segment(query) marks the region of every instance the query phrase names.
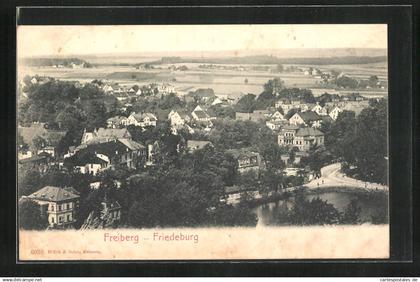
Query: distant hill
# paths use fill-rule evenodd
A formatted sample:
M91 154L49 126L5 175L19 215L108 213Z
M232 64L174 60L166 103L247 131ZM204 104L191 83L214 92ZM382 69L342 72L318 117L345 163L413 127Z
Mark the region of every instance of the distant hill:
M200 58L167 57L162 57L161 60L153 62L155 64L193 63L214 64L297 64L320 65L349 64L363 64L383 62L387 61L387 56L377 56L373 57L365 56L354 56L332 57L286 58L279 58L275 56L261 55L259 56L231 57L223 58L207 58L209 59Z
M64 67L71 67L72 64L78 65L82 65L85 67L91 67L92 65L86 61L78 58L53 58L46 57L42 58L23 58L19 60L21 64L28 66L38 67L43 66L56 66L60 65Z

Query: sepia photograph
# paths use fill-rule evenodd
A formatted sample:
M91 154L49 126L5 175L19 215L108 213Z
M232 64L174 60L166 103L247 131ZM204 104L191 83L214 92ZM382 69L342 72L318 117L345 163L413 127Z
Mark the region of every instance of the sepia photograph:
M389 259L388 44L386 24L219 24L215 25L25 25L17 26L17 87L16 100L17 216L19 260L30 260L289 259Z

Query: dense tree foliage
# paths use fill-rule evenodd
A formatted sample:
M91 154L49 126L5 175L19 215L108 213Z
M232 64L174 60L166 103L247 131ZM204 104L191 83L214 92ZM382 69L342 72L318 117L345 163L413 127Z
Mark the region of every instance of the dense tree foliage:
M387 131L387 102L384 98L376 102L372 102L369 107L363 110L356 118L354 112L345 111L339 114L337 120L326 134L326 138L325 143L327 148L336 156L340 158L344 161L344 168L346 172L351 174L358 178L371 182L387 183L387 178L388 164L387 160L388 156Z
M35 202L31 200L27 199L22 199L24 200L19 201L19 225L21 229L30 230L42 230L47 228L48 224L48 220L46 216L41 214L41 209L39 205Z

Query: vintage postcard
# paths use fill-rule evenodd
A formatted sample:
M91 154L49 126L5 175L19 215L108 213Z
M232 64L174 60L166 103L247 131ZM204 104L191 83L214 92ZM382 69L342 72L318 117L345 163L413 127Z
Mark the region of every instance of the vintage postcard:
M37 26L23 25L17 27L17 197L18 261L116 260L344 259L386 259L390 256L388 172L388 109L387 24L261 25L240 25L183 25Z

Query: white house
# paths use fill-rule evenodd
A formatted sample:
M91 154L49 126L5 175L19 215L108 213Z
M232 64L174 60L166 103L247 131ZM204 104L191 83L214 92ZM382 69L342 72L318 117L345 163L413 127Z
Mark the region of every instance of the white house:
M311 110L321 116L325 116L328 115L327 110L326 108L321 106L322 105L316 104L316 106L314 106Z
M157 121L157 117L154 114L150 113L138 113L133 112L127 119L126 121L126 125L133 125L142 127L151 126L156 126Z
M279 112L281 111L276 111L270 116L270 120L274 121L285 120L284 115Z
M340 108L336 106L330 111L329 116L334 120L335 120L338 118L339 112L340 114L343 110Z

